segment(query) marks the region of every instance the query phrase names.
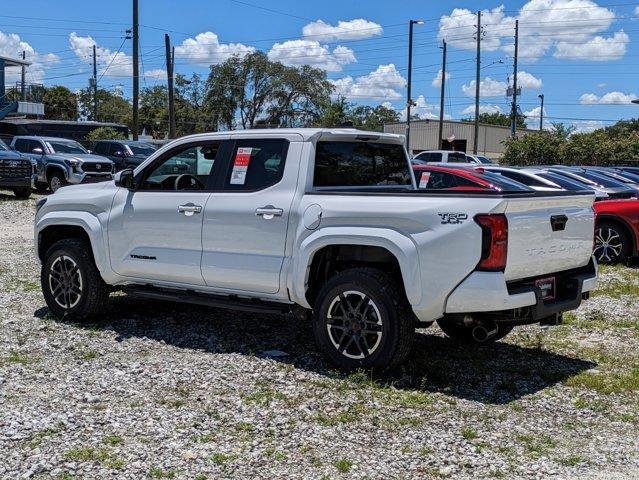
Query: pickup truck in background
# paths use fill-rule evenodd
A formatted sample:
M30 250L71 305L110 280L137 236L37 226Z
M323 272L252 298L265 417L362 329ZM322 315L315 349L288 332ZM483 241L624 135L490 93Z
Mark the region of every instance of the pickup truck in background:
M41 263L41 288L52 314L78 322L103 312L110 293L117 288L135 296L262 312L312 313L313 333L319 349L337 366L386 368L398 365L408 357L416 325L426 326L436 322L449 337L460 342L478 343L499 340L518 324L558 324L564 311L577 308L596 283L596 265L592 257L594 223L593 194L568 192L536 192L532 190L471 192L417 189L402 136L346 129L281 129L224 132L186 136L163 146L136 169L120 171L112 182L66 187L38 203L34 231L37 255ZM165 167L188 158L188 171Z
M35 162L25 156L13 151L0 139L0 188L10 189L18 199L25 199L29 198L35 185Z
M36 186L47 186L51 192L56 192L60 187L70 184L111 180L114 168L112 161L104 157L92 154L76 141L54 137L24 136L15 136L10 146L15 150L22 153L36 162L37 177Z

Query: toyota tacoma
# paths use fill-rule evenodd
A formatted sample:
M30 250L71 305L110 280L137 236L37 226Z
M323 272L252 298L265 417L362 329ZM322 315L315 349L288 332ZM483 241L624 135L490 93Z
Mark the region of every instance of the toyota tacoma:
M504 337L514 326L533 323L557 324L563 311L575 309L596 285L596 264L592 257L594 221L592 192L536 192L524 186L510 191L464 192L417 188L402 136L349 129L279 129L212 133L187 136L165 145L134 170L124 169L110 182L65 187L38 203L34 231L37 256L41 262L41 287L51 313L75 322L102 314L111 292L119 289L133 296L260 312L294 312L297 319L312 318L314 336L319 349L334 363L345 368L363 367L386 368L400 364L408 356L415 327L436 323L454 340L467 343L490 342ZM167 168L166 165L188 165L188 170Z

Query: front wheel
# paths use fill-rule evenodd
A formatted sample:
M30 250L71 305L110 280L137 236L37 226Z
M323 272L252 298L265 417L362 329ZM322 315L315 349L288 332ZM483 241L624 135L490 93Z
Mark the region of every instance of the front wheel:
M22 187L18 188L14 188L13 190L14 194L17 199L24 200L29 198L31 194L31 188L29 187Z
M335 364L343 368L371 367L380 369L391 368L403 362L409 354L414 332L412 312L404 293L395 280L380 270L369 268L354 268L337 274L326 283L319 293L314 311L313 326L315 339L319 349Z
M602 222L595 228L595 246L593 252L598 262L609 264L621 263L625 261L629 255L630 243L625 231L618 224L611 222Z
M75 321L82 321L95 316L104 309L109 297L109 288L102 279L91 255L91 247L89 243L80 239L65 239L57 242L46 252L41 271L41 288L48 307L57 318Z
M54 193L60 188L68 184L62 172L54 171L48 177L48 183L50 191Z

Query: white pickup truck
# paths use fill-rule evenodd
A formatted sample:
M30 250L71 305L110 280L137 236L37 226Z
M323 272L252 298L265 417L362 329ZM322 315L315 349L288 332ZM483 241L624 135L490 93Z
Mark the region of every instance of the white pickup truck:
M110 182L65 187L39 202L35 222L35 246L41 265L41 285L48 307L57 316L79 321L103 313L110 293L117 288L132 295L254 311L311 313L317 347L338 366L383 368L399 364L408 356L415 325L427 326L436 321L448 336L462 342L489 342L503 337L516 325L535 323L557 324L563 311L577 308L596 283L596 265L592 258L594 220L592 195L521 190L484 193L444 190L417 190L402 136L345 129L279 129L212 133L183 137L161 148L134 170L123 170Z

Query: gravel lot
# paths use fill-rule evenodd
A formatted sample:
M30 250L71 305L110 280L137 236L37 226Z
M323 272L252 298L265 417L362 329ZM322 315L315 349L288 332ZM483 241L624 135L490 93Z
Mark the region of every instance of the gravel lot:
M590 301L565 318L565 325L548 330L525 326L494 346L468 350L453 345L434 327L418 332L411 361L399 371L378 379L365 372L344 375L330 368L314 349L309 326L283 316L264 316L113 297L99 324L73 325L50 318L39 288L39 268L32 251L32 224L35 200L19 201L0 193L0 478L197 478L639 478L639 273L624 267L602 269L602 285ZM288 355L275 358L264 352L282 350Z

